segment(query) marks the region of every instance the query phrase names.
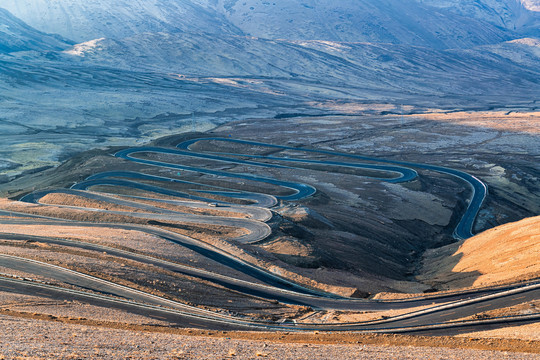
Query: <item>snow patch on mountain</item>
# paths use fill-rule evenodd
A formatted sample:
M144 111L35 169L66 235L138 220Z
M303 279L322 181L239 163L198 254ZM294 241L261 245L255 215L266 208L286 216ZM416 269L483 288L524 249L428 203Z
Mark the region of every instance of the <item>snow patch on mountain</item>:
M271 39L344 41L349 42L380 42L396 44L405 44L438 48L465 48L508 40L512 37L507 31L486 21L450 11L448 7L436 11L416 1L388 0L342 0L338 1L324 0L306 0L302 1L278 0L266 1L252 0L80 0L2 0L0 7L4 7L29 24L42 31L60 34L65 37L81 42L103 37L114 39L120 39L148 32L189 33L209 33L217 35L250 35L256 37ZM431 2L443 0L424 0Z
M537 36L522 34L531 29L532 12L518 4L514 9L509 0L455 0L465 6L457 13L447 0L377 0L304 0L300 1L278 0L1 0L0 7L14 11L16 17L4 10L0 11L0 96L2 102L2 131L9 134L0 150L0 158L10 159L20 152L17 144L32 141L55 144L67 154L91 146L128 144L169 133L191 130L192 112L204 129L225 121L292 113L315 115L341 112L345 103L352 115L374 104L409 104L417 109L436 108L491 109L499 106L534 107L540 92L540 73ZM76 41L71 42L44 32L61 34ZM481 3L489 8L483 10L475 5Z
M521 44L526 45L532 47L540 47L540 40L535 38L524 38L522 39L518 39L510 41L508 42L510 43Z
M534 38L523 38L514 40L500 44L491 46L484 48L488 51L510 60L515 63L522 65L524 67L537 67L540 62L540 39Z

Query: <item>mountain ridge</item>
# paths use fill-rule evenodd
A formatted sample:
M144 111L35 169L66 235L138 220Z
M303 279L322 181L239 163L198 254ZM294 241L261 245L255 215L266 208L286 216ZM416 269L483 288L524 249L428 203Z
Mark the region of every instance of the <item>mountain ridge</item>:
M414 45L441 49L454 47L463 48L489 43L502 41L512 36L508 32L481 20L470 18L441 10L436 11L415 1L404 2L395 0L384 0L375 2L366 0L345 0L338 3L326 1L291 2L284 0L276 0L263 2L251 0L228 0L218 2L215 6L218 11L227 14L229 21L249 35L273 39L345 41L350 42L378 42Z
M378 42L415 45L440 49L451 48L467 48L510 40L516 36L512 29L503 27L491 17L476 17L469 12L456 12L444 6L433 7L435 0L428 0L429 7L418 1L403 2L396 0L383 0L376 2L365 0L344 0L337 3L325 0L313 0L296 3L285 0L264 1L246 0L168 0L131 1L123 0L86 2L82 0L65 0L54 2L43 0L4 0L0 6L8 10L31 26L48 33L57 33L76 42L83 42L103 37L120 39L147 32L190 33L207 33L219 35L244 35L272 39L345 41L352 42ZM533 13L521 7L531 18ZM517 0L505 0L506 4Z
M9 53L14 52L35 50L44 51L48 50L55 51L62 50L74 44L58 35L52 34L47 34L39 31L29 26L25 23L11 14L7 10L0 8L0 53Z

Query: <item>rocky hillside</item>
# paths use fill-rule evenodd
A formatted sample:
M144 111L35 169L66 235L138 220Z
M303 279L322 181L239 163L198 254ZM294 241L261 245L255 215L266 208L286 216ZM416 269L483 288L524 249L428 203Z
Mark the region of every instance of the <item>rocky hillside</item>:
M538 0L521 0L521 2L527 9L531 11L540 12L540 1Z
M449 11L433 11L434 9L414 1L387 0L373 1L368 0L314 1L296 2L285 0L264 1L250 0L231 0L220 2L216 9L223 13L232 23L248 34L253 36L276 39L341 41L350 42L371 42L414 45L436 48L458 48L502 41L512 35L483 20L455 14Z
M315 98L336 97L339 92L348 97L369 96L369 92L381 91L398 96L433 94L459 97L466 92L470 95L500 96L536 88L540 72L535 66L539 60L537 43L524 41L507 42L471 50L455 50L439 51L427 48L384 44L360 43L342 43L318 41L265 40L251 37L225 36L216 37L209 34L143 34L120 40L104 39L78 45L64 53L62 60L66 63L72 62L118 69L168 73L170 77L188 83L203 83L218 84L225 87L275 95L284 94L294 94L299 83L306 83L306 92ZM320 90L319 94L312 93L307 85Z

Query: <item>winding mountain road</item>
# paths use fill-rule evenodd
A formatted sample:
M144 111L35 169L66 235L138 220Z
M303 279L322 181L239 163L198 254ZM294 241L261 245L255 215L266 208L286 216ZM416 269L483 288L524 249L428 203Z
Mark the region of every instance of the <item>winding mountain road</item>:
M35 192L24 197L20 201L39 203L44 196L51 193L74 195L88 199L138 209L134 211L93 209L61 205L65 207L156 220L229 226L246 229L249 234L231 240L247 243L259 241L270 235L271 229L265 222L272 218L272 213L264 207L274 206L278 200L295 201L312 195L317 191L312 185L279 180L267 177L208 169L140 157L145 154L162 154L172 157L186 157L267 168L294 169L293 164L303 164L366 169L389 173L389 177L376 180L396 183L410 181L418 176L416 169L433 171L463 179L473 190L468 206L454 232L454 238L463 239L471 237L473 224L487 193L487 187L476 177L461 171L439 166L381 159L326 150L307 149L225 138L198 138L178 144L177 149L153 147L130 148L117 152L115 156L136 163L215 176L247 180L269 184L287 189L290 193L286 195L273 195L233 190L217 186L210 186L211 190L200 190L208 185L166 177L127 171L109 172L94 175L68 189ZM45 224L57 226L69 226L108 227L146 232L189 249L214 261L249 275L261 283L237 279L212 272L120 249L66 239L2 233L4 239L25 241L31 239L45 243L101 252L117 257L159 267L177 273L196 277L245 294L292 304L309 306L317 310L379 311L394 309L410 309L421 306L428 306L424 310L373 322L341 324L298 325L271 324L225 316L168 300L55 266L12 256L0 255L0 264L11 269L46 275L56 280L102 293L98 303L114 303L121 307L153 314L161 318L165 317L172 323L203 328L324 330L335 331L416 331L434 325L433 330L459 326L449 321L466 317L484 311L513 305L537 299L540 294L540 284L519 285L503 288L494 288L398 301L373 301L343 298L299 285L240 259L222 250L194 239L155 227L130 224L96 224L47 218L3 220L7 224ZM229 153L204 153L192 151L192 146L201 141L230 142L245 145L347 158L355 161L329 161L298 158ZM82 294L61 288L0 277L0 289L23 293L38 288L41 293L84 298L91 303L95 302L94 294ZM128 200L86 190L99 185L122 186L174 197L182 200L157 199L133 196ZM197 209L209 209L208 203L220 204L219 211L245 214L245 218L198 215L167 209L137 201L142 199ZM253 201L254 206L241 206L196 195L190 192L213 194ZM180 183L198 188L186 193L134 180L146 180L155 183ZM261 161L283 162L291 164L286 166ZM125 297L125 302L109 297ZM466 326L481 326L481 321ZM505 321L520 321L517 317Z
M228 154L245 157L251 157L283 161L289 161L309 163L314 163L322 165L333 165L349 167L366 168L376 170L387 171L391 173L401 173L400 177L392 179L380 179L378 180L389 182L406 182L416 179L417 173L414 169L420 169L433 171L453 176L462 180L472 188L472 194L467 208L455 229L453 234L456 239L465 239L474 236L472 229L479 211L487 195L487 185L477 178L465 172L450 168L434 165L392 160L382 159L334 151L303 148L269 144L259 142L242 140L227 138L205 138L203 139L194 139L177 144L177 148L189 150L192 145L202 141L216 141L229 142L247 145L265 147L286 150L290 150L341 157L358 160L382 163L391 165L357 164L329 161L317 161L302 159L298 159L264 156L257 156L242 154ZM205 158L205 153L194 153L197 156ZM258 163L258 166L264 166L269 164ZM119 156L124 157L123 153ZM241 163L241 160L235 160Z

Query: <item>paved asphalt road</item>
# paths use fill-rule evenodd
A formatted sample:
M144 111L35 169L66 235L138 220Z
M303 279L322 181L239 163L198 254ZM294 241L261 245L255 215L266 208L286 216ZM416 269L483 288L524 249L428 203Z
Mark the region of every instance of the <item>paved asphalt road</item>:
M540 291L537 284L527 288L504 288L473 291L402 301L373 301L346 299L305 288L243 261L221 250L187 237L155 228L131 225L109 224L93 224L64 221L12 219L6 223L53 223L57 225L106 226L147 232L190 249L224 265L243 272L264 283L248 282L146 256L92 244L53 238L32 237L49 243L98 251L106 251L111 255L158 266L173 271L200 278L248 294L292 304L311 306L315 309L331 309L365 311L374 310L402 309L431 305L429 309L423 312L369 323L321 325L316 327L296 325L292 329L353 330L372 331L384 329L413 328L430 324L438 324L489 310L537 299ZM238 174L138 158L135 154L154 153L193 157L215 161L271 168L293 168L293 167L248 160L237 159L232 156L248 157L252 159L362 168L388 172L390 176L378 180L392 182L410 181L418 175L413 168L440 172L461 178L469 184L473 190L469 205L454 233L456 238L471 237L474 220L486 195L486 187L481 181L466 173L456 170L437 166L372 158L326 150L304 149L255 142L222 138L193 139L178 145L178 149L168 149L149 147L126 149L118 152L116 156L139 163L200 173L262 182L291 189L292 193L281 197L243 192L232 192L214 185L213 190L195 190L201 193L227 194L231 197L256 199L261 204L272 206L276 204L275 197L285 200L296 200L312 195L316 190L310 185L279 180L247 174ZM176 305L164 299L46 264L0 255L0 264L15 269L44 274L57 280L89 288L104 294L120 296L130 300L129 304L122 301L120 306L133 308L168 320L179 325L204 328L237 329L255 328L259 329L288 328L292 325L259 324L214 314L200 313L200 309ZM95 175L73 187L72 193L101 201L110 201L118 205L135 206L142 210L161 214L133 213L129 215L157 219L172 219L179 216L210 224L214 218L221 225L230 225L247 228L253 233L258 233L247 226L246 221L261 224L269 218L262 210L248 211L242 207L254 220L198 216L166 210L125 200L114 199L105 195L86 192L78 192L74 189L85 190L96 185L109 185L130 187L199 202L217 202L211 199L125 179L148 180L160 182L180 182L198 187L204 185L165 177L131 172L108 172ZM352 162L324 161L238 154L217 154L196 153L189 150L189 146L197 142L210 140L235 142L244 144L323 154L351 159L389 164L381 165ZM42 285L0 278L0 289L9 288L14 292L24 292ZM40 287L39 293L66 297L65 289ZM48 191L33 193L20 200L37 203ZM73 293L69 296L85 298L87 302L95 303L95 298L86 294ZM2 237L17 240L30 237L5 233ZM173 309L147 309L143 303L152 306L167 307ZM101 298L98 305L117 300ZM188 203L192 206L208 207L202 203ZM234 212L242 209L228 204ZM169 313L173 310L187 314ZM56 192L70 193L67 189Z
M247 234L234 237L230 239L242 243L254 243L263 240L271 235L272 231L265 221L270 219L272 215L270 211L266 209L251 207L230 207L249 216L257 216L263 219L263 221L233 217L214 216L189 214L178 211L168 210L153 206L130 201L122 200L98 194L85 192L71 189L35 192L24 197L21 201L32 203L39 203L42 198L48 194L53 193L58 193L71 195L75 195L89 199L133 208L148 212L122 211L114 210L92 209L92 211L125 216L156 221L165 221L192 224L203 224L238 228L246 230ZM214 208L208 207L208 203L191 203L191 207L206 210ZM72 206L54 205L59 207L82 210L88 210L87 208ZM228 210L229 206L218 208Z
M190 146L198 142L205 141L219 141L228 142L286 150L303 151L307 153L325 154L326 155L342 157L351 159L398 165L402 167L376 165L358 164L354 164L342 162L328 162L322 161L317 163L322 164L348 166L376 166L372 169L381 170L385 170L391 172L402 172L402 177L392 180L380 179L384 181L395 182L400 182L413 180L416 176L416 171L409 168L414 168L428 170L450 175L461 179L469 185L473 191L469 204L454 232L454 236L458 239L465 239L473 236L472 228L481 206L487 195L487 186L479 179L465 172L458 170L440 166L401 161L390 160L370 157L334 151L291 147L287 146L269 144L258 142L226 138L204 138L200 139L194 139L183 142L176 146L180 149L189 150ZM273 157L257 157L284 161L312 162L309 160ZM200 157L205 157L205 153L193 153ZM233 155L246 157L246 154L235 154Z
M189 237L155 227L126 224L98 223L91 223L71 221L58 219L54 220L48 219L41 217L33 220L19 219L15 218L3 221L4 224L31 225L72 226L82 227L108 228L138 231L159 237L165 240L197 253L222 265L246 274L263 283L284 290L289 290L304 294L311 294L319 296L324 296L325 294L319 291L309 289L278 276L266 270L246 262L222 250Z
M451 308L434 309L429 312L421 314L412 314L408 317L372 322L344 324L283 324L237 318L192 307L159 299L154 300L151 295L139 295L134 291L129 289L123 293L122 287L111 283L105 285L100 280L95 281L98 288L110 290L115 295L121 294L121 298L83 292L29 281L7 278L0 276L0 291L76 301L109 308L114 308L163 320L173 325L206 329L223 330L286 330L310 331L314 330L329 331L362 331L369 332L374 331L391 332L418 331L419 327L438 325L440 329L422 330L426 334L437 335L446 327L454 328L453 332L459 332L459 328L455 329L453 324L443 324L444 321L469 313L473 314L485 306L482 301L469 305L454 304ZM521 302L529 298L538 297L540 290L536 289L494 299L489 299L495 306L515 302ZM521 321L530 322L530 318L522 319L504 319L501 323L513 321L517 322ZM83 284L92 286L92 281L82 277ZM474 325L477 331L484 325L480 322ZM78 273L73 277L81 277ZM139 298L133 301L133 297ZM465 331L471 331L465 327ZM537 315L536 320L540 319Z
M208 271L126 251L101 245L50 237L34 236L15 234L2 234L0 238L8 240L36 241L53 245L60 245L74 248L99 252L105 252L109 255L154 266L178 273L199 278L242 293L263 298L277 300L284 303L307 306L319 310L381 311L395 309L406 309L421 306L434 306L442 303L469 300L503 291L513 290L516 288L492 289L456 293L438 297L414 299L403 301L369 301L362 299L338 298L324 296L324 294L316 295L310 295L284 289L279 287L250 282L225 276ZM75 279L73 285L78 284ZM63 281L59 277L57 280Z
M139 158L133 155L145 153L166 154L177 156L193 157L216 161L270 168L290 168L292 167L239 159L230 156L239 156L278 161L316 164L330 166L337 166L363 168L402 174L398 177L378 180L389 182L403 182L410 181L416 178L417 172L409 167L433 171L453 176L464 180L473 191L467 208L453 233L456 239L465 239L473 236L472 228L478 213L487 194L487 186L477 178L463 171L439 166L375 158L333 151L299 148L226 138L204 138L190 140L177 145L179 150L154 147L147 147L129 148L117 152L115 156L134 162L155 166L218 176L261 182L279 186L293 190L293 194L284 196L275 196L282 200L298 200L314 194L317 190L308 184L290 182L248 174L241 174L182 165L180 164ZM189 146L201 141L222 141L287 150L304 151L308 153L315 153L394 165L380 165L350 162L322 161L306 159L286 158L266 156L257 156L245 154L228 154L224 156L189 151ZM130 172L108 172L94 175L80 183L76 184L71 188L84 190L97 185L108 185L130 187L138 189L186 199L210 202L216 202L210 199L146 184L120 179L126 177L138 179L182 183L201 186L201 184L166 177Z
M241 174L182 165L181 164L138 158L135 154L167 154L176 156L193 157L216 161L271 168L290 168L292 167L234 158L231 155L278 161L307 163L331 166L356 167L401 174L398 178L380 179L378 180L390 182L403 182L413 180L417 175L416 171L403 166L433 171L453 176L464 180L473 191L467 208L454 231L454 237L458 239L465 239L473 236L472 227L482 204L487 194L487 187L482 181L471 175L462 171L439 166L375 158L326 150L307 149L268 144L257 142L223 138L205 138L191 140L178 145L179 150L154 147L147 147L129 148L117 152L115 156L131 161L143 164L211 175L261 182L283 187L293 190L294 194L283 196L276 196L278 199L292 201L301 199L314 194L316 189L307 184L290 182L248 174ZM308 153L316 153L359 160L376 162L396 165L380 165L350 162L322 161L304 159L286 158L240 154L228 154L229 157L189 151L189 146L200 141L213 141L222 141L287 150L304 151ZM118 179L124 176L124 172L108 172L103 175L96 174L85 181L75 185L73 189L85 189L97 185L107 185L126 186L182 198L204 201L213 201L208 199L144 184ZM159 177L161 181L180 182L196 185L194 183L186 182L176 179ZM142 179L152 177L145 174L137 174Z

